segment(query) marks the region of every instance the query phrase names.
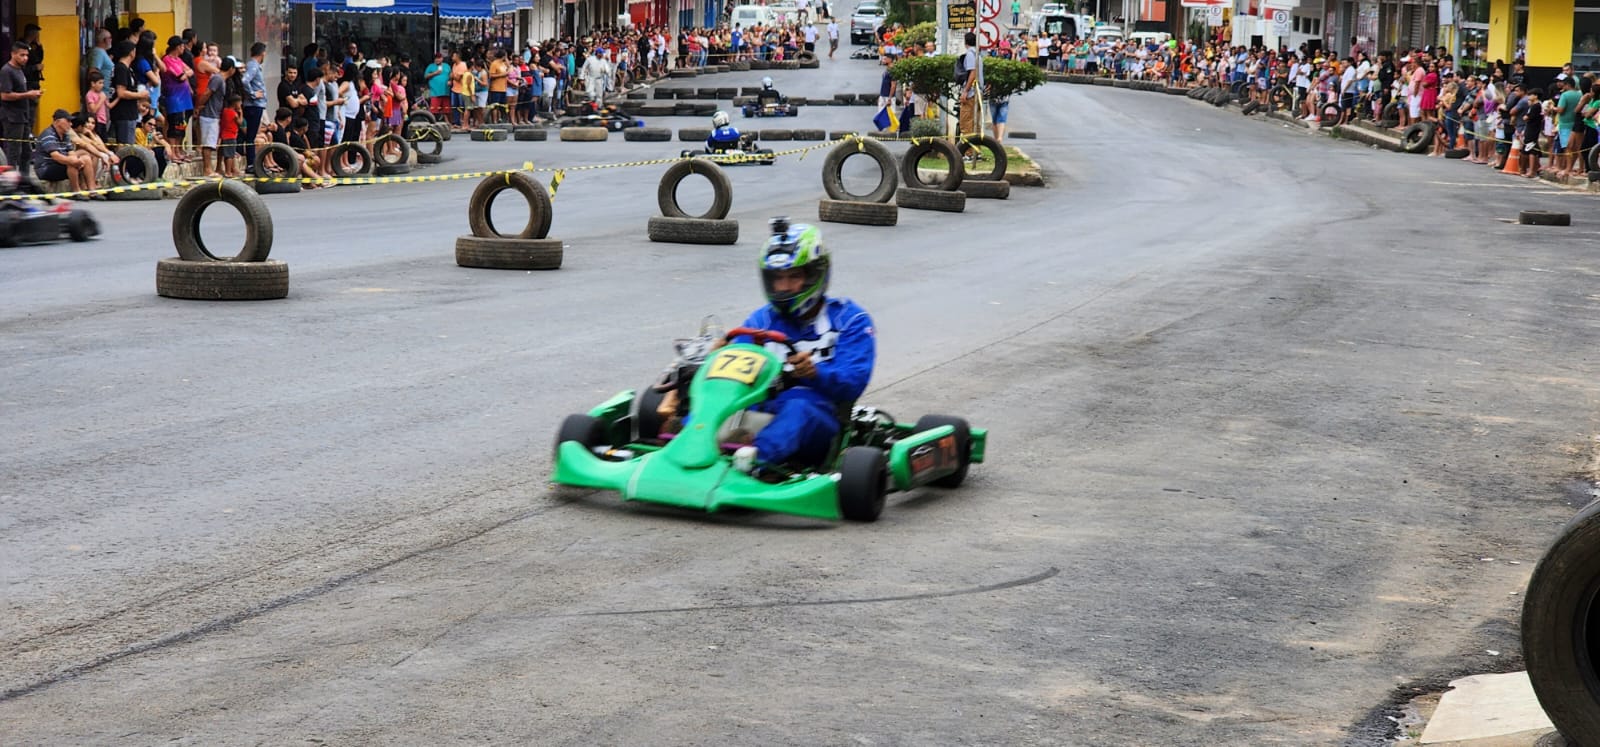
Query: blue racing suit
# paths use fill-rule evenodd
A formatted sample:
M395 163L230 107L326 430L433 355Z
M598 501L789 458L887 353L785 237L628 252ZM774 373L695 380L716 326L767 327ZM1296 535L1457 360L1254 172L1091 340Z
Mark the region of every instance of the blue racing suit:
M791 385L775 397L750 409L775 415L773 420L756 434L754 442L760 461L771 464L794 462L819 467L839 431L841 412L858 399L868 385L875 360L875 333L870 315L848 298L826 298L822 310L809 323L797 322L767 305L755 311L742 325L750 328L776 330L785 334L797 350L810 353L818 374L812 379L791 379ZM766 343L770 350L784 359L789 351L780 343ZM738 337L729 342L750 342L749 337Z
M741 135L735 128L730 125L725 127L716 128L707 139L706 143L708 151L715 151L735 149L739 146Z

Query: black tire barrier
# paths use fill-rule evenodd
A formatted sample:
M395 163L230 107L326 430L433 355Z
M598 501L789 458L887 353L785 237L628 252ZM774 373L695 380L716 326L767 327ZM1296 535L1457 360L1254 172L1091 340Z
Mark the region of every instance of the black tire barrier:
M1558 212L1539 210L1526 210L1519 212L1518 223L1522 225L1555 226L1571 226L1571 213Z
M509 239L542 239L547 238L553 219L553 206L547 189L532 177L523 172L509 172L485 177L477 186L469 199L468 218L471 235L480 238ZM501 193L508 190L513 190L520 194L527 203L529 218L525 226L515 233L502 232L494 226L491 216L491 205Z
M1125 89L1130 87L1130 82L1126 80L1113 80L1112 86L1116 88L1121 88Z
M819 129L794 129L792 132L792 139L796 141L822 141L826 139L826 131Z
M1589 170L1586 175L1590 182L1600 182L1600 170Z
M711 219L651 216L647 225L647 236L652 242L725 245L738 243L739 221L730 219Z
M751 68L751 63L747 61L736 61L729 63L728 67L730 71L749 71Z
M656 100L670 100L676 98L676 90L671 88L658 87L653 89L652 98Z
M258 194L243 183L235 180L222 180L212 184L202 184L191 189L179 200L172 217L172 228L175 247L181 259L192 262L261 262L268 258L272 246L273 230L271 216L265 203ZM245 232L243 247L234 256L220 256L214 253L204 244L199 231L200 220L205 210L216 202L225 202L239 211L244 220Z
M855 105L857 95L852 93L838 93L833 96L833 99L837 102L847 105Z
M678 139L682 142L689 142L704 143L710 136L712 130L704 128L680 128L678 131Z
M690 78L698 76L699 72L695 69L681 68L670 70L668 74L670 78Z
M998 181L965 179L957 189L969 198L986 199L1009 199L1011 184L1003 179Z
M758 140L764 142L789 141L793 140L793 130L782 128L761 129L758 134Z
M715 98L721 100L733 100L738 94L738 89L734 87L723 87L715 90Z
M827 140L834 141L846 138L856 134L856 131L846 130L832 130L827 132Z
M796 70L800 69L800 63L796 60L784 60L772 63L772 69L787 70Z
M953 191L957 189L964 177L964 164L960 153L950 141L939 139L932 139L913 143L902 157L900 168L902 181L908 189L926 189L944 191ZM926 182L921 178L919 164L922 158L933 153L938 153L946 160L948 168L943 177L936 183Z
M873 226L896 226L898 217L898 206L892 203L849 201L822 199L818 205L818 216L820 221Z
M174 257L160 260L157 265L156 288L158 296L189 300L267 300L286 298L289 287L289 271L286 263L276 260L267 260L254 262L197 262Z
M559 239L541 238L489 238L474 236L462 236L457 238L455 245L455 257L457 266L475 268L517 270L555 270L560 268L564 257L563 243Z
M1595 171L1600 170L1600 144L1590 148L1585 155L1585 162L1588 171Z
M763 89L761 86L745 86L739 88L739 95L754 97L758 96Z
M159 171L154 153L149 149L141 146L128 144L118 147L114 152L120 162L113 172L115 186L135 186L161 180L162 175ZM105 194L108 200L126 201L161 200L161 192L155 188L121 192L112 192Z
M609 132L605 127L565 127L560 130L560 140L564 142L602 142L608 140Z
M1465 148L1453 148L1445 150L1444 155L1445 159L1464 159L1469 155L1470 151Z
M1243 104L1241 108L1241 113L1246 116L1252 115L1259 110L1261 105L1260 102L1252 100Z
M513 140L521 142L543 142L548 140L548 131L540 127L522 127L513 131Z
M249 184L255 192L260 195L298 194L303 191L302 183L296 178L282 177L283 180L263 181L253 181Z
M415 139L415 133L421 127L432 127L438 125L437 119L432 113L425 110L414 110L407 117L402 128L402 135L408 139Z
M379 136L374 140L371 150L375 167L390 166L409 166L412 148L409 141L391 132Z
M645 127L643 128L631 128L623 130L623 140L631 142L670 142L674 132L669 128Z
M1436 131L1436 124L1432 122L1420 122L1410 125L1401 135L1401 148L1405 153L1419 154L1424 152L1432 147Z
M672 163L662 175L658 188L658 206L663 217L674 218L692 218L706 220L724 220L731 209L733 190L731 181L724 170L717 163L697 158L693 158ZM712 204L704 214L690 215L682 209L677 200L677 191L682 181L692 174L704 175L711 184L713 192Z
M1392 101L1382 107L1379 117L1380 120L1398 122L1400 110L1400 105L1398 101Z
M344 142L337 145L330 151L331 169L335 176L345 178L360 176L370 173L374 166L372 154L365 146L357 142Z
M959 148L964 154L969 147L987 152L991 162L989 169L981 172L969 170L964 170L962 179L963 183L968 180L991 181L1000 181L1004 180L1008 167L1008 153L1000 142L989 136L981 136L976 138L964 139L959 143Z
M750 70L768 70L772 67L770 61L762 60L752 60L750 63Z
M898 174L894 157L888 147L874 140L866 139L856 142L844 142L829 151L822 164L822 183L829 200L885 203L893 199L898 183ZM842 168L847 158L858 154L866 155L877 163L880 173L880 183L876 189L866 194L855 194L846 190L843 184Z
M1008 138L1019 139L1033 140L1037 139L1037 133L1033 131L1025 131L1019 130L1017 131L1008 131L1006 134Z
M795 57L795 61L803 65L808 62L817 62L818 59L814 52L801 50Z
M270 143L257 148L255 161L252 165L254 174L258 177L283 177L294 178L299 177L296 152L287 145L280 143Z
M1114 83L1113 79L1097 77L1092 80L1093 85L1107 87L1111 87Z
M716 99L718 88L712 87L695 89L695 96L699 99Z
M896 204L905 208L946 212L963 212L967 197L963 192L902 187L896 190L895 197Z
M691 106L691 115L696 116L710 116L715 114L718 110L718 105L715 103L697 103Z
M632 91L625 94L625 99L633 101L648 100L649 93L641 90L642 91Z
M468 132L471 141L478 142L501 142L506 141L511 133L502 130L484 129L474 129Z
M1541 706L1559 732L1571 740L1582 737L1587 745L1600 730L1600 670L1600 637L1595 636L1600 622L1600 593L1600 502L1592 502L1565 525L1533 571L1525 593L1520 626L1523 656L1531 684Z
M439 164L442 160L442 150L444 137L441 132L444 128L437 125L430 126L419 126L414 131L413 147L416 151L418 164Z

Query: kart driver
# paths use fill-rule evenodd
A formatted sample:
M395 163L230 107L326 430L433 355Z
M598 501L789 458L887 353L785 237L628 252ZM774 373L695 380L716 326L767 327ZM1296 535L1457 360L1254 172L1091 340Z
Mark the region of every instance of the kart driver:
M781 95L774 87L771 77L764 77L762 80L762 89L758 92L757 99L758 106L763 107L770 104L781 104L786 102L786 98Z
M742 136L737 129L732 126L729 115L725 112L720 111L712 116L713 131L707 139L705 148L709 152L718 152L738 149L741 143Z
M742 326L783 332L797 352L787 357L786 378L789 386L771 399L750 409L771 414L775 417L753 437L753 445L740 447L734 454L734 466L750 473L758 460L768 464L798 463L818 466L826 456L840 428L840 418L867 388L875 359L874 325L868 313L849 299L826 296L831 273L829 257L817 226L790 223L782 217L771 220L772 234L763 248L760 264L764 290L769 303L751 314ZM766 346L781 357L789 352L782 343L768 342ZM751 342L747 336L737 336L730 342Z

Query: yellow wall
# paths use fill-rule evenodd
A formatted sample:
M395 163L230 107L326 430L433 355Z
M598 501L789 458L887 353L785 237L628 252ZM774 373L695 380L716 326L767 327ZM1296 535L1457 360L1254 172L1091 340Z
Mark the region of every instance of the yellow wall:
M1492 63L1496 60L1512 61L1515 50L1515 42L1514 38L1516 21L1515 1L1511 0L1490 0L1488 45L1486 51L1487 62Z
M40 26L40 43L45 51L45 61L42 71L44 80L41 85L42 95L38 103L38 117L33 127L34 131L42 130L54 109L61 108L74 112L82 109L80 91L80 60L77 15L24 15L19 12L17 23L19 38L21 29L31 22Z
M1529 15L1526 58L1525 62L1530 67L1559 67L1571 61L1574 24L1574 0L1529 0Z
M155 32L157 36L156 48L158 56L164 53L167 41L171 36L177 35L180 29L175 29L174 14L170 12L153 13L140 12L132 14L129 18L136 17L144 20L146 29Z

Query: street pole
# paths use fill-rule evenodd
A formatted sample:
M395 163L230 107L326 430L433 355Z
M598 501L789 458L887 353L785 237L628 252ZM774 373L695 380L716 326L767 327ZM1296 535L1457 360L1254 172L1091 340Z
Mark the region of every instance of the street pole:
M936 5L936 53L941 54L949 54L948 21L948 0L934 0Z

